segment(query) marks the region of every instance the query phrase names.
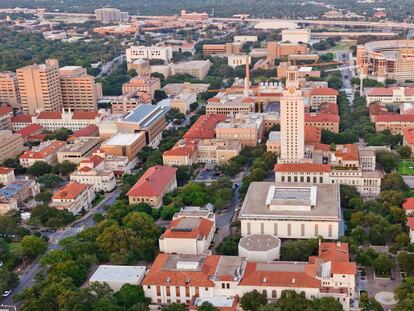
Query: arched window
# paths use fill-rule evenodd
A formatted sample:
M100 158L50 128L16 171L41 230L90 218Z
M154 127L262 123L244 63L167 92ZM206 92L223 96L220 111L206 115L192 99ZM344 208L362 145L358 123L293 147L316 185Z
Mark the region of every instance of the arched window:
M277 294L276 290L272 290L272 298L277 298Z
M265 296L267 299L267 290L263 290L262 292L263 296Z

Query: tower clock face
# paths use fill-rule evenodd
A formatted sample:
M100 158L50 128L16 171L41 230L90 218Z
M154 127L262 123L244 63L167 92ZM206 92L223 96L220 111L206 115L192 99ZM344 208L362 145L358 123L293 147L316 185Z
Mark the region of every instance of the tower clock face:
M288 91L290 94L294 94L296 90L294 87L290 87L289 86Z

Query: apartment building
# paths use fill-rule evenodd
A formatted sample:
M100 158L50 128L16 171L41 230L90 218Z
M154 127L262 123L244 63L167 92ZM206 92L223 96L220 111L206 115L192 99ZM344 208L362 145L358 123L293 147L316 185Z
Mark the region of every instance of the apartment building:
M63 103L60 85L59 74L59 65L57 59L49 59L43 64L35 64L20 68L16 70L20 92L23 113L32 115L36 113L37 110L54 111L61 111L63 107Z
M0 163L5 162L3 161L10 158L14 159L18 157L25 149L23 145L23 139L21 135L12 133L12 131L8 130L0 130Z
M95 83L95 78L87 73L86 69L79 66L66 66L59 69L60 87L62 96L63 108L79 111L97 111L97 102L102 96L102 87L101 83Z
M134 91L147 93L150 97L153 100L155 91L161 88L160 81L160 79L158 78L153 77L149 76L138 76L131 78L129 81L122 85L122 90L123 94L128 94Z
M309 257L308 262L302 262L274 261L270 262L250 261L245 258L236 256L159 254L149 270L142 283L145 295L157 304L185 303L194 310L204 302L210 302L214 307L224 310L237 310L238 297L248 292L256 290L263 294L273 304L285 290L292 290L298 293L304 293L307 299L330 297L338 300L346 311L351 310L351 301L355 298L356 274L356 264L349 261L349 252L347 243L324 242L319 244L318 255Z
M241 95L231 94L225 94L227 95L217 96L209 99L206 108L206 115L215 114L225 114L225 115L241 113L251 113L255 111L255 105L256 99L249 97L245 97Z
M11 168L0 166L0 184L4 186L5 185L7 185L11 183L16 180L15 179L14 168Z
M101 140L99 137L81 137L76 139L69 144L65 146L57 152L57 157L58 163L62 163L64 161L68 161L75 164L79 164L83 160L87 158L100 146Z
M129 199L129 204L137 204L141 202L149 204L155 208L161 207L164 195L172 191L177 187L176 174L176 168L157 165L158 166L151 167L146 171L132 188L128 191L127 195Z
M192 76L199 80L203 80L207 75L209 71L212 64L209 60L193 60L191 61L183 62L171 65L171 71L172 75L181 74L187 74Z
M94 189L92 185L78 183L74 182L70 182L60 189L54 193L52 197L52 202L48 205L50 207L62 210L67 210L73 214L77 215L83 211L85 211L92 207L92 203L95 198L95 193Z
M130 18L128 12L122 12L118 9L114 8L101 8L95 10L95 16L97 21L107 22L111 22L126 21Z
M20 93L17 76L14 72L7 71L0 72L0 106L8 106L16 110L21 110L21 100Z
M136 164L138 159L137 160L137 155L146 144L145 137L145 133L141 132L133 133L123 133L121 132L114 135L100 145L100 150L106 154L110 155L119 156L126 156L130 162Z
M57 153L61 150L66 146L66 142L61 141L57 140L48 140L50 141L42 142L40 145L32 147L32 149L24 152L19 158L19 161L22 167L28 168L37 162L43 162L53 166L58 163L58 158Z
M148 47L144 46L132 46L126 50L126 55L127 63L131 63L139 59L146 59L148 60L157 59L165 61L166 63L170 62L173 56L173 51L172 47L168 46L152 46Z

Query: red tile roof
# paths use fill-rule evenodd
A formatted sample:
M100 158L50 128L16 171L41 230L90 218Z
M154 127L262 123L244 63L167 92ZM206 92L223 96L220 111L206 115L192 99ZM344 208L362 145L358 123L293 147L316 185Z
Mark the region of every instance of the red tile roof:
M169 157L167 156L181 156L192 157L196 151L197 142L187 140L183 143L179 141L174 147L164 152L163 156Z
M62 117L62 116L61 112L51 111L42 111L37 115L37 119L61 119Z
M413 96L414 94L414 87L406 87L405 90L405 95L408 96Z
M345 144L347 145L343 145L341 149L339 146L337 146L337 150L335 152L336 157L339 157L343 159L341 160L352 161L358 161L359 159L359 154L357 145L353 144Z
M325 113L330 114L339 115L339 112L338 105L333 103L329 103L329 104L324 105L322 109L321 108L321 113Z
M23 138L25 138L35 133L40 133L43 129L43 127L41 125L37 124L31 124L26 127L16 132L17 134L21 134Z
M185 139L207 139L215 137L215 128L218 123L226 120L226 114L212 114L210 115L204 115L200 116L197 120L187 132L184 136Z
M11 168L0 166L0 172L1 176L3 174L7 174L15 170L13 169L15 168Z
M374 88L372 88L369 90L367 95L370 96L393 96L393 90L392 88L376 87Z
M280 271L273 271L270 269L264 270L258 269L258 265L272 265L272 263L262 263L248 262L243 277L239 283L239 285L246 286L260 286L273 287L296 288L320 288L321 282L317 279L310 275L306 272ZM293 262L290 264L295 265ZM273 263L276 265L279 263Z
M45 147L39 151L35 151L29 150L24 152L19 158L22 159L43 159L50 155L54 153L57 153L60 149L66 145L66 143L65 142L56 140Z
M74 182L71 182L66 185L57 191L56 191L52 197L52 200L57 199L55 200L60 200L64 199L73 200L80 194L84 191L89 187L91 187L90 185L82 184Z
M327 164L323 164L303 163L283 163L281 164L276 164L274 168L275 173L276 172L326 172L330 172L331 170L331 166Z
M332 114L328 113L320 113L315 115L313 114L306 113L305 116L305 122L340 122L340 117L337 115Z
M247 97L243 99L242 102L245 103L253 103L257 101L255 99L250 97Z
M175 178L177 169L172 167L157 165L158 166L151 167L145 172L132 188L128 191L127 196L159 196L163 192L170 182L172 178Z
M383 114L381 115L377 115L373 117L374 122L414 122L414 115L412 114L405 115L395 114Z
M407 198L403 204L402 205L403 209L407 211L409 211L414 210L414 198Z
M175 268L169 269L164 267L170 256L174 256L176 255L163 254L159 254L152 265L142 283L144 285L159 285L199 287L213 287L215 286L214 282L210 279L215 273L221 257L216 255L207 256L204 261L200 270L198 271L184 271L173 269Z
M313 127L314 126L305 125L305 143L307 144L311 144L320 143L321 139L321 128Z
M339 94L340 93L336 90L335 89L322 87L323 88L315 88L311 90L310 95L313 96L338 96Z
M99 116L99 112L95 111L75 111L74 113L73 111L72 119L75 120L93 119L94 119Z
M93 134L97 133L99 136L99 127L95 125L91 124L75 132L74 132L72 136L77 137L84 137L93 136Z
M373 116L385 114L389 114L388 110L386 108L383 104L378 103L374 103L369 105L369 112L371 116Z
M349 274L356 275L356 264L353 262L349 262L349 258L348 243L343 243L337 242L339 243L329 242L322 242L319 246L319 251L318 258L326 262L331 261L332 269L332 273L337 274Z
M314 149L317 150L323 151L327 152L330 151L330 145L326 144L319 143L317 144L313 144Z
M28 115L20 114L22 115L19 115L12 117L11 122L14 123L31 123L32 121L32 116Z
M214 225L213 221L203 218L199 218L199 221L195 228L191 228L191 231L180 231L175 229L180 227L180 223L187 218L183 217L174 220L170 223L166 231L164 232L163 237L166 238L190 239L196 239L200 236L204 237L204 238L208 237Z
M13 109L7 106L0 106L0 115L12 114L13 113Z
M94 169L95 168L103 161L104 161L104 158L95 154L93 155L87 159L81 161L80 163L86 163L93 164Z

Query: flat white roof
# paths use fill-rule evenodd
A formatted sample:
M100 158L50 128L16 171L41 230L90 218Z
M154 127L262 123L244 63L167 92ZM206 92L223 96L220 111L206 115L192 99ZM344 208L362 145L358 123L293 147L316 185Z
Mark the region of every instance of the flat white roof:
M118 281L116 282L122 281L126 283L138 283L138 281L142 279L146 272L146 266L129 266L107 265L102 265L98 267L98 268L88 281L91 282L105 282Z
M140 133L118 133L113 136L103 143L103 145L129 145L131 144L141 136L146 135L142 132L138 132Z

